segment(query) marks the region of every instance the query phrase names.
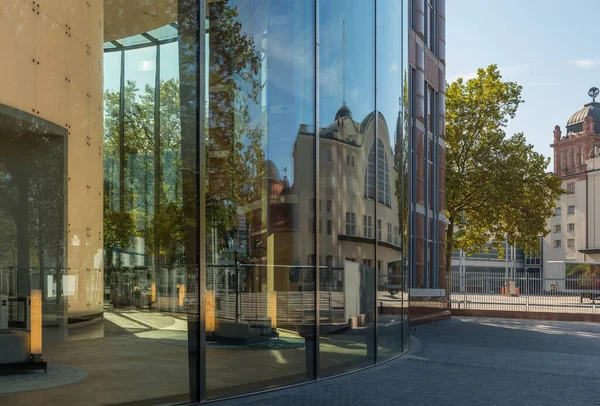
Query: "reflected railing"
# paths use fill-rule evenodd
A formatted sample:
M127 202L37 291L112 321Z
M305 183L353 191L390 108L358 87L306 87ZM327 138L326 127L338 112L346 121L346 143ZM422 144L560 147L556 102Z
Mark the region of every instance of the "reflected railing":
M302 323L314 321L316 308L315 282L315 266L248 264L239 264L226 265L207 265L207 288L208 302L214 301L214 315L219 319L239 322L258 320L264 318L276 319L278 324L284 323ZM320 321L331 323L344 322L344 269L322 266L320 270Z

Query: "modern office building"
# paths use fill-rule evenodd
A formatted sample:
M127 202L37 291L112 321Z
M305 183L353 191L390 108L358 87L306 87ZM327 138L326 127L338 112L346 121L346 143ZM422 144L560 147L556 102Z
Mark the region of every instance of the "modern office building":
M559 125L555 126L552 146L554 150L554 173L561 178L566 194L561 197L555 209L555 215L548 220L549 233L544 240L544 261L600 262L600 213L597 212L600 199L600 179L597 174L600 164L599 148L600 144L600 103L595 102L595 95L592 101L586 104L569 118L564 135ZM590 95L594 94L590 89Z
M454 250L452 254L452 292L476 292L487 289L491 292L495 289L500 289L500 284L491 282L506 278L519 280L527 275L536 278L540 278L543 264L543 241L540 237L539 251L530 254L515 246L511 246L504 242L499 243L504 252L501 258L495 244L489 242L481 251L469 255L463 250Z
M10 369L11 375L0 375L0 403L107 404L134 402L153 404L199 402L310 381L365 367L402 354L410 345L409 316L441 305L446 286L444 256L445 137L444 132L445 40L445 0L4 0L0 5L0 47L4 56L0 77L0 305L0 369ZM49 381L62 385L53 389L43 377L26 372L28 390L6 395L2 379L19 377L42 357L48 364Z

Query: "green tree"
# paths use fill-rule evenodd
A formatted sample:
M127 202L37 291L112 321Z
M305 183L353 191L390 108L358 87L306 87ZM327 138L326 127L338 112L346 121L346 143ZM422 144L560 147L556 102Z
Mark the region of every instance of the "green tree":
M539 235L547 235L547 218L552 215L556 200L564 193L559 177L545 173L550 160L536 152L521 133L508 137L505 130L508 119L514 118L520 104L522 87L515 82L503 81L497 65L491 65L485 69L479 69L476 77L466 81L461 78L447 86L446 103L446 146L446 215L449 221L446 233L446 274L450 276L452 251L456 249L463 249L469 254L483 250L486 243L493 241L501 256L505 253L499 243L507 239L508 243L529 251L537 251L539 244Z

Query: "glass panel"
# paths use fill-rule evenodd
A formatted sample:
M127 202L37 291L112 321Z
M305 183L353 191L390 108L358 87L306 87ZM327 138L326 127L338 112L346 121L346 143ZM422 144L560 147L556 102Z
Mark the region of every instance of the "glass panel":
M377 106L381 119L379 124L380 144L378 164L379 173L378 192L379 199L378 214L387 225L386 241L390 243L378 247L378 259L384 264L383 271L378 277L377 309L378 313L378 359L385 359L402 352L402 326L403 297L406 293L403 284L403 264L401 246L392 237L392 230L398 230L403 211L405 194L403 190L400 176L406 163L401 154L403 150L403 105L402 86L404 65L402 44L403 38L402 25L398 23L402 16L402 3L395 0L379 0L377 4L377 36L378 40L377 77L378 83Z
M140 34L149 29L138 2L84 1L46 1L35 17L23 19L22 1L3 2L16 12L0 13L0 27L18 27L14 37L31 36L26 46L1 50L10 54L7 71L24 73L9 80L32 84L20 97L27 102L21 106L2 81L0 96L0 331L0 374L4 374L9 363L16 393L6 394L0 381L1 404L169 404L198 400L192 366L197 364L198 290L196 179L198 94L197 90L197 1L165 0L152 13L152 28L178 22L183 28L177 42L158 48ZM117 51L111 41L140 46L134 50ZM47 368L46 379L37 379L29 369ZM182 151L192 151L192 159L183 160ZM31 58L41 62L30 72ZM183 196L193 196L185 206Z
M146 44L151 45L150 40L145 37L141 35L135 35L133 36L119 39L118 42L125 47L135 45Z
M167 25L150 31L148 31L148 34L157 39L163 41L161 40L166 40L171 39L177 36L178 34L178 30L174 27L170 25Z
M206 374L208 398L273 387L305 380L313 375L315 303L315 237L329 235L316 230L320 204L315 200L314 173L315 165L314 66L314 4L292 0L232 0L207 3L209 33L207 55L208 72L207 83L208 98L206 206L206 267L207 271L206 310ZM325 269L325 256L318 259Z
M328 274L321 273L321 304L320 324L321 328L320 355L321 375L329 375L371 364L375 361L374 333L376 278L375 246L372 242L354 237L354 223L348 228L348 220L362 221L364 217L375 219L377 159L377 145L380 141L389 147L389 137L379 118L379 134L376 133L375 96L374 78L375 74L375 30L374 1L354 0L320 1L320 111L321 157L328 148L334 151L332 163L321 164L319 189L323 198L331 199L333 203L332 213L327 215L334 220L334 238L321 238L321 254L334 256L334 266ZM385 207L385 186L382 195L380 207ZM364 225L359 223L355 225L360 230Z

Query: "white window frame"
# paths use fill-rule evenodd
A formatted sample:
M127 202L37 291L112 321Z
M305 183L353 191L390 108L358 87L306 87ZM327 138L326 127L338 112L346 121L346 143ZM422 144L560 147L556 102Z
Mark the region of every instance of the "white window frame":
M372 216L367 215L363 215L363 236L366 238L372 238L373 232L373 220Z

